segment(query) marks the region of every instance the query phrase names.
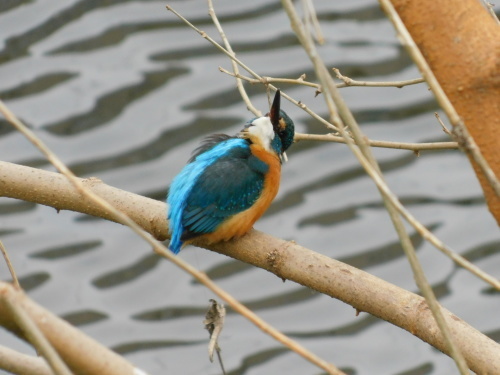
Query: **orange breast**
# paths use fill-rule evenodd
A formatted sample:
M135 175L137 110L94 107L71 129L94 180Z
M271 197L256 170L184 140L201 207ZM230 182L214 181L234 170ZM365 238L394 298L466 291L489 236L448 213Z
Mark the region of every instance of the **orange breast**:
M233 216L218 227L216 231L202 236L205 239L210 243L215 243L221 241L226 241L232 238L239 237L248 232L268 208L278 193L280 180L281 166L279 158L276 154L267 151L261 146L255 143L250 146L253 155L266 163L270 167L265 177L262 194L257 200L252 207Z

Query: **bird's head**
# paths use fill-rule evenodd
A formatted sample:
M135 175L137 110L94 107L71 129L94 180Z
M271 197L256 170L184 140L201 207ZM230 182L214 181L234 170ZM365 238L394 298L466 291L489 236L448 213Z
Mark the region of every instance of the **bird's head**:
M278 136L281 142L281 148L280 153L282 154L290 147L293 142L294 138L294 124L290 117L282 110L280 108L280 90L277 90L270 111L266 116L270 116L269 117L273 126L274 133Z
M285 152L293 142L294 136L294 124L290 117L285 112L280 109L280 90L277 90L270 111L265 116L253 119L248 122L240 133L240 137L248 139L253 143L259 143L266 149L273 151L281 157L285 157Z

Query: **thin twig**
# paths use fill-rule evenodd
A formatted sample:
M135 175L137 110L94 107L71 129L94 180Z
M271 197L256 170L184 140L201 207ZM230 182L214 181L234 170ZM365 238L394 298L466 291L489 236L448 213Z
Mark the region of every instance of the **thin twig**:
M239 74L238 64L232 59L236 56L222 28L214 10L213 4L212 0L208 0L208 4L209 14L221 37L227 50L233 58L230 59L234 73L235 74ZM236 79L237 86L241 96L243 100L246 104L248 109L256 116L260 117L262 115L261 111L254 107L244 87L241 79Z
M313 5L312 0L302 0L304 13L304 19L310 30L314 30L314 34L317 42L321 45L324 44L324 38L317 16L316 11Z
M195 26L184 17L176 11L169 5L166 5L166 9L171 12L195 31L201 36L208 41L223 53L226 55L253 76L258 79L261 79L261 77L249 67L240 60L234 56L234 54L230 52L218 43L205 32L201 30Z
M304 73L299 78L295 79L289 78L278 78L263 76L259 79L252 78L238 73L238 74L227 70L219 66L219 71L226 74L239 79L244 80L252 84L262 84L266 85L270 83L280 83L300 85L316 88L319 92L320 86L319 84L308 81L305 80L306 76Z
M369 146L374 147L388 148L406 150L417 152L425 150L436 150L457 149L459 145L455 142L441 142L419 143L411 143L397 142L373 140L369 139L368 142ZM345 138L331 134L311 134L295 133L295 141L307 140L310 141L322 141L342 143L346 143Z
M18 298L14 299L12 295L4 295L4 299L14 318L17 324L22 330L26 336L40 354L41 353L46 360L53 371L57 375L72 375L72 373L67 366L62 360L56 350L55 350L36 324L21 306Z
M435 116L442 128L443 132L452 137L452 134L448 128L447 128L437 112L434 112ZM457 146L458 148L458 144L457 142Z
M167 5L166 8L174 14L205 39L230 58L249 73L255 78L260 81L264 84L266 84L265 80L258 74L228 51L209 36L203 31L199 29L190 22L171 7L172 6ZM282 97L288 100L292 103L301 108L307 113L322 123L328 128L333 131L338 131L335 126L322 118L309 109L306 105L301 102L297 101L282 91ZM274 91L278 89L271 84L267 84L268 87Z
M151 245L155 252L164 257L189 274L216 294L237 312L243 316L263 331L268 334L276 340L317 366L332 374L343 374L332 365L314 354L270 325L220 287L209 278L205 273L201 272L175 255L159 242L152 238L150 234L145 231L125 214L118 210L107 201L103 199L84 186L81 182L51 150L29 129L6 107L4 103L0 100L0 111L9 122L40 150L51 163L65 176L78 192L96 204L105 209L113 215L116 221L131 228L134 232Z
M483 4L494 19L496 22L496 23L500 25L500 21L496 14L494 10L494 4L493 4L486 0L482 0Z
M12 264L9 256L7 251L2 242L1 240L0 243L0 250L2 253L5 260L13 281L13 285L18 289L20 290L21 288L20 284L17 277L15 270Z
M349 109L338 93L334 84L323 63L317 53L313 44L304 29L296 12L291 0L281 0L291 21L292 26L313 64L325 91L324 96L332 118L337 117L338 113L342 113L342 118L349 126L358 145L357 148L340 123L338 126L340 131L350 149L354 152L369 174L375 176L380 184L379 189L382 194L385 203L413 271L418 286L422 292L429 306L454 359L461 373L468 374L466 363L451 335L449 328L445 320L440 307L420 265L411 242L400 218L396 211L396 206L384 192L382 187L387 188L376 162L371 156L369 147L364 141L364 137Z
M470 134L466 126L461 121L460 124L454 124L452 131L453 139L455 139L459 145L459 147L472 157L472 158L479 167L493 190L498 197L500 197L500 181L489 165L488 161L483 156L480 149L474 139Z
M305 73L296 79L289 78L267 77L263 77L259 79L252 78L241 74L236 74L221 67L218 67L220 71L236 78L244 80L252 84L284 83L289 84L301 85L315 88L317 94L322 93L321 84L316 83L305 80ZM412 85L424 82L424 78L419 78L407 80L395 81L362 81L354 80L348 77L341 75L343 82L341 83L336 83L336 88L343 88L352 86L373 87L392 87L401 88L405 86ZM339 70L335 68L331 69L335 71Z
M415 63L419 68L428 85L434 94L437 101L440 106L446 114L453 126L453 133L455 139L477 164L492 188L499 197L500 195L500 182L486 160L481 153L479 148L469 133L463 121L455 109L453 105L440 85L421 52L409 33L392 4L389 0L379 0L382 8L388 16L397 32L401 42L404 46Z
M335 85L339 88L350 86L376 87L394 87L401 88L405 86L417 84L425 82L424 78L419 78L407 80L397 81L360 81L354 80L348 77L341 74L339 68L332 68L337 78L343 81L345 83Z

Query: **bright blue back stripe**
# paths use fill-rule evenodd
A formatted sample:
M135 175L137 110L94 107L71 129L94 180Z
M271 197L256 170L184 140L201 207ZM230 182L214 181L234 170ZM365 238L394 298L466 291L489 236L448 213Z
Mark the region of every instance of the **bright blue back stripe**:
M196 157L194 161L186 165L183 169L174 179L171 183L167 200L168 208L169 230L172 235L169 248L176 254L179 252L182 246L181 236L185 229L182 223L182 218L186 203L189 196L198 179L205 169L220 158L227 155L230 151L236 147L248 148L248 144L244 139L236 138L232 138L217 144Z

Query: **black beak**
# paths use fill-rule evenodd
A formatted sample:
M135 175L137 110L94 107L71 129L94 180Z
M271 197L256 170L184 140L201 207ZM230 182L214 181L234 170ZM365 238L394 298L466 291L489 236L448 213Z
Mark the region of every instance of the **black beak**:
M269 114L269 116L275 132L279 129L280 109L280 97L281 99L280 92L279 88L276 92L271 108Z

